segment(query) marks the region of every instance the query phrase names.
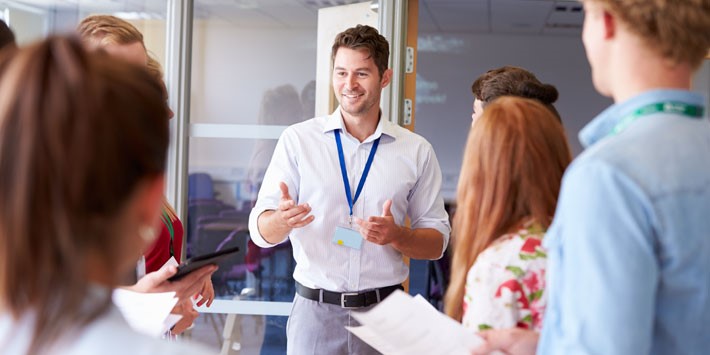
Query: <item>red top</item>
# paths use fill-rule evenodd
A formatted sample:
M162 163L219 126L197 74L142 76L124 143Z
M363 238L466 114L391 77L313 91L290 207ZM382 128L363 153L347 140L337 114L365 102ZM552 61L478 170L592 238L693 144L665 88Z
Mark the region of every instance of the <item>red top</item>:
M146 273L154 272L161 268L171 257L171 241L170 230L165 223L165 218L160 218L162 220L160 233L154 244L149 248L145 254L146 264ZM181 261L181 256L184 230L181 222L178 218L172 221L173 236L172 249L176 260L179 264Z

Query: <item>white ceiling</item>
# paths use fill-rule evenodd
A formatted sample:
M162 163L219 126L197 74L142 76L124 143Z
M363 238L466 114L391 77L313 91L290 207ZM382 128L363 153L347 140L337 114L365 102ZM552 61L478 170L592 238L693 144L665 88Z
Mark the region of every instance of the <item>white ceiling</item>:
M420 32L439 32L525 34L556 35L572 35L576 36L580 34L583 20L582 6L577 0L420 0L420 15L419 28Z
M419 15L419 30L423 33L488 33L511 34L561 35L580 35L583 18L581 4L575 0L420 0ZM197 18L211 18L223 20L237 26L271 28L310 28L315 26L318 8L361 2L361 0L195 0L195 14ZM78 9L83 13L111 12L138 13L151 17L165 17L165 0L0 0L0 5L13 6L29 6L47 9Z

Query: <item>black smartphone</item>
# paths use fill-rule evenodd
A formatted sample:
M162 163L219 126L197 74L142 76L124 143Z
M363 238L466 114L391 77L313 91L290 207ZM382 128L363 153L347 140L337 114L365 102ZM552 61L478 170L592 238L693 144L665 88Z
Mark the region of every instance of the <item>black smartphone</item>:
M170 281L177 281L191 272L196 270L204 266L212 264L217 264L221 261L231 256L239 251L239 247L233 247L211 253L194 257L187 260L183 263L179 265L176 274L168 279Z

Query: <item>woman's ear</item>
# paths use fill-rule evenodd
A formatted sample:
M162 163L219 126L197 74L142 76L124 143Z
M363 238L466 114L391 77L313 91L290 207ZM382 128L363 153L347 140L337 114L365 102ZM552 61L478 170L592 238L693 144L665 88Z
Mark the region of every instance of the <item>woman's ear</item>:
M113 245L113 250L110 251L116 259L116 264L110 266L117 270L118 275L123 275L135 267L136 262L145 249L153 245L158 234L160 223L160 218L164 187L164 175L160 174L144 178L135 186L124 208L124 217L117 220L117 228L121 237L116 239Z

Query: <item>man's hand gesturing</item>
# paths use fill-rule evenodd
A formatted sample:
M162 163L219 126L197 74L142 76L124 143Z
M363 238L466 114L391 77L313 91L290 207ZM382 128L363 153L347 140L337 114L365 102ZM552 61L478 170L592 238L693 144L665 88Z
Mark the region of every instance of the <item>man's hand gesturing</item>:
M307 203L296 205L296 203L291 197L289 193L288 187L284 182L280 182L280 187L282 194L281 200L279 204L277 212L279 216L279 219L284 226L290 229L303 227L314 221L314 215L307 215L311 212L311 208Z

